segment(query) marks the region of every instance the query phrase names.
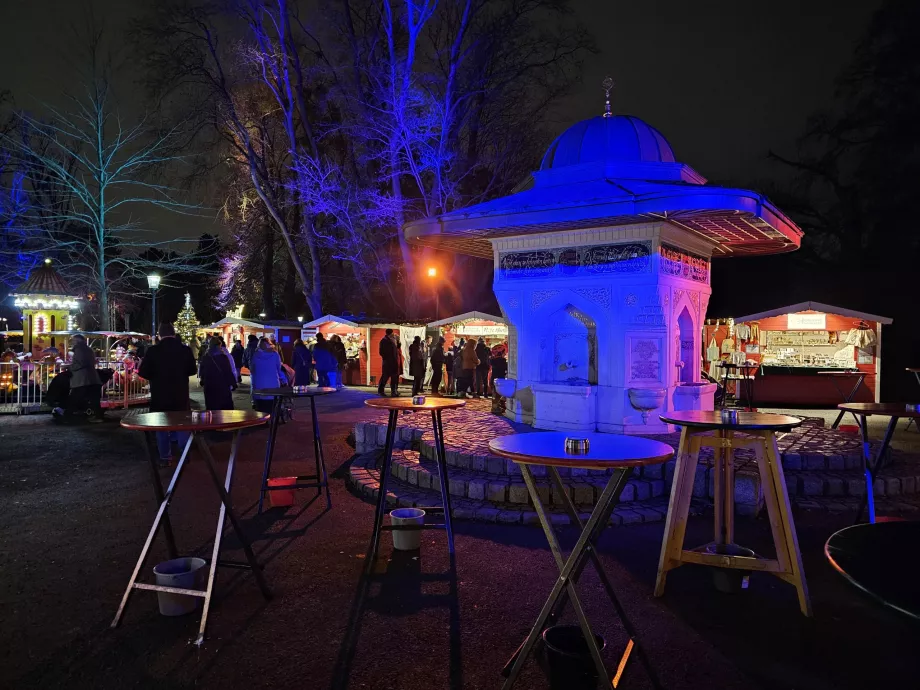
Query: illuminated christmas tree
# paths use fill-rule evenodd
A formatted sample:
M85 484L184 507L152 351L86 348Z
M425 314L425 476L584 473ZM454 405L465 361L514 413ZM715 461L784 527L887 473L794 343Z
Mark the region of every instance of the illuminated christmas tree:
M195 335L198 327L200 325L190 301L190 294L186 292L185 299L185 307L180 311L174 324L175 331L181 338L184 343L188 344Z

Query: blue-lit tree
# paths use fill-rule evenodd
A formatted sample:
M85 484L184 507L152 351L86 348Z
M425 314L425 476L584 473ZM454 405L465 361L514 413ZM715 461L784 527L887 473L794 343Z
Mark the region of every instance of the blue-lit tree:
M50 253L60 258L61 269L78 288L95 296L100 327L110 328L112 297L120 291L135 292L131 284L153 270L168 274L172 272L200 272L201 264L195 260L194 242L190 253L179 255L169 249L187 241L157 239L153 232L132 214L137 211L154 207L182 214L196 213L198 206L180 201L174 187L158 180L165 169L182 164L181 148L187 140L182 126L159 128L148 117L129 124L121 119L111 97L109 72L99 59L103 33L95 32L89 42L90 68L81 97L72 97L70 110L47 108L46 118L21 111L14 112L14 127L0 135L0 147L7 151L17 184L10 190L22 204L15 214L7 214L8 231L40 255Z

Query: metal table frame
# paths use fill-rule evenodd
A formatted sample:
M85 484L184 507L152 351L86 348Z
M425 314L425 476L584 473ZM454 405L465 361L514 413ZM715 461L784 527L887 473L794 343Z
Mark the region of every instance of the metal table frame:
M618 599L596 552L596 544L603 530L607 526L621 494L632 474L633 466L614 469L587 522L582 521L572 500L565 488L555 466L547 466L548 472L559 495L563 497L563 506L573 523L580 527L581 533L569 556L565 558L549 517L538 493L534 477L528 464L518 463L530 496L560 572L546 602L526 639L508 661L502 671L506 679L502 690L510 690L519 676L528 656L533 650L544 629L554 624L570 600L600 678L604 678L614 688L618 687L631 653L635 650L655 689L661 686L644 652L638 643L635 629ZM611 602L616 611L629 638L612 678L607 669L576 590L579 579L589 559L593 565Z
M830 378L835 388L843 399L843 404L850 403L861 385L868 374L867 372L857 371L855 372L831 372L824 375ZM845 394L838 384L838 379L842 376L855 376L857 380L849 394ZM838 415L832 425L831 429L837 429L846 414L846 410L840 410ZM853 413L851 413L859 425L860 419Z
M864 466L864 474L866 482L866 491L861 500L854 522L855 525L861 521L864 510L868 510L869 523L876 523L876 516L874 494L874 482L878 472L883 467L883 462L900 417L891 415L880 447L874 459L872 457L868 428L868 414L857 415L861 432L862 444L862 454Z
M218 476L214 461L206 442L196 431L190 429L190 435L165 493L162 486L149 435L156 430L145 431L145 445L152 472L154 491L159 502L159 507L110 628L115 628L119 625L134 589L180 594L204 598L198 636L194 645L201 646L204 640L216 573L219 566L247 569L252 571L263 596L268 601L272 596L263 577L262 570L243 531L241 524L231 505L230 495L236 456L238 450L241 430L234 430L226 473L223 484ZM159 527L163 525L168 552L171 559L178 557L174 538L167 512L188 457L193 441L203 458L221 501L205 590L188 589L142 583L137 581ZM219 561L221 543L227 516L230 520L244 551L246 563Z
M432 529L444 529L447 534L449 554L452 566L455 553L451 520L451 511L441 409L430 409L434 435L436 460L443 506L418 507L428 513L444 512L444 521L439 523L426 522L421 525L383 525L383 520L387 505L386 494L396 435L399 412L422 412L426 410L407 407L401 409L395 408L388 409L389 414L383 460L380 470L379 490L375 512L375 518L371 542L366 561L366 571L368 575L373 571L379 548L381 531Z
M267 491L312 488L316 488L318 496L325 490L327 501L327 509L332 506L318 418L315 401L316 395L324 395L328 393L304 392L294 392L291 388L290 392L272 394L273 402L269 432L261 481L258 508L258 513L262 514L264 498ZM284 397L309 397L313 430L313 444L315 467L315 474L301 475L296 476L294 484L269 488L268 484L281 414L282 402ZM266 396L270 393L260 393ZM253 393L260 394L258 390Z

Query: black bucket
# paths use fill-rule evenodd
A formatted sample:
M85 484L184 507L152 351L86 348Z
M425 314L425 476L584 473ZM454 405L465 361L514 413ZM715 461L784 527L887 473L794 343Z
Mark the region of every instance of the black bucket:
M747 588L751 571L729 568L714 567L712 571L713 583L716 589L720 592L730 594L736 594ZM753 550L733 544L716 544L708 546L707 553L740 557L754 558L756 554Z
M561 625L547 628L542 635L543 667L548 677L550 690L596 690L598 682L597 670L586 640L579 625ZM602 651L607 643L602 636L595 634L596 643Z

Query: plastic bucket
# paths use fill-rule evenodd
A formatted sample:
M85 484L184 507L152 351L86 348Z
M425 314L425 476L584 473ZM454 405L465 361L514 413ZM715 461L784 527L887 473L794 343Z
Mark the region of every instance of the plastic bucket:
M856 425L839 425L838 428L839 431L847 433L860 434L860 427Z
M157 585L189 589L201 589L203 585L206 561L196 557L188 557L170 560L160 563L153 569ZM202 598L193 596L164 592L157 592L160 613L165 616L178 616L187 614L197 609Z
M297 480L297 477L279 477L277 478L270 478L267 483L268 487L291 487L284 489L276 489L268 491L271 507L286 507L294 505L294 486Z
M713 567L712 572L713 582L716 589L721 592L731 594L738 593L747 588L747 584L750 576L750 571L733 568ZM753 550L733 544L715 544L708 547L705 553L754 558L755 554Z
M544 667L548 677L551 690L594 690L598 683L597 670L586 640L579 625L560 625L547 628L542 635L543 645ZM595 641L602 651L607 643L602 636L595 634Z
M392 530L394 550L409 551L420 549L422 529L415 530ZM412 525L424 525L425 511L417 508L400 508L390 512L391 526Z

